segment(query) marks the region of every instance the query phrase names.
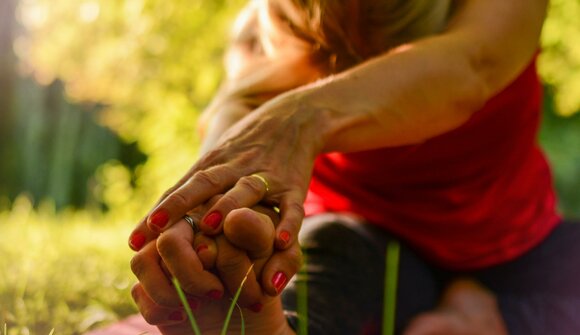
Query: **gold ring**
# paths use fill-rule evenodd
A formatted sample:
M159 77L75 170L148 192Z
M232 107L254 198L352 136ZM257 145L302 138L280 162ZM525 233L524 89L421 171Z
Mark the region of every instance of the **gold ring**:
M265 186L266 190L266 193L269 192L270 189L269 184L266 179L262 176L258 174L253 174L250 176L258 178Z

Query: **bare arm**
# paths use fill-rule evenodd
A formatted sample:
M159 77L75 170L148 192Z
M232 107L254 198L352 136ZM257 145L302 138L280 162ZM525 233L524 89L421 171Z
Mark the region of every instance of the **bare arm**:
M201 154L205 153L213 147L221 135L230 127L260 105L279 94L313 81L318 78L318 73L303 66L308 56L308 45L295 38L286 38L283 43L279 43L275 53L265 47L264 34L260 32L260 20L256 1L251 1L238 17L235 24L232 38L225 55L224 64L226 79L208 107L202 115L198 123L199 131L203 138Z
M491 97L507 85L531 59L538 46L538 41L546 9L547 0L463 0L445 32L401 47L331 78L288 93L288 98L300 102L296 113L307 113L301 118L310 118L317 129L323 130L324 138L320 145L323 151L351 151L417 143L455 128L464 122Z
M304 214L303 205L316 155L325 151L354 151L391 146L419 143L460 126L491 97L512 81L530 60L536 49L546 9L547 0L461 0L456 13L445 32L400 47L335 76L297 88L271 99L235 123L214 143L213 149L201 158L180 183L154 210L149 219L150 228L156 229L151 217L158 215L164 219L157 231L180 219L185 212L219 193L227 192L209 211L213 216L203 218L202 231L215 235L221 228L221 219L234 208L249 207L263 200L280 206L282 220L277 229L276 247L285 249L295 241ZM257 173L268 181L267 185L251 175ZM291 59L274 55L270 59ZM303 68L291 68L292 74Z

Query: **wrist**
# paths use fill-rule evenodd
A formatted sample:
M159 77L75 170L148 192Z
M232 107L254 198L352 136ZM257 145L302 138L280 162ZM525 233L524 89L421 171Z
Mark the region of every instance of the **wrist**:
M315 145L318 153L337 151L342 152L357 151L361 146L358 139L363 137L360 132L363 129L375 129L376 119L373 113L373 107L365 99L360 98L364 96L361 92L350 90L348 86L345 88L343 75L338 74L303 87L293 92L302 112L311 120L312 131L316 134L319 141Z
M326 135L331 113L326 109L320 107L312 101L310 96L311 92L308 88L303 89L301 88L284 93L269 101L256 110L256 117L262 119L266 128L277 128L283 131L285 140L292 143L299 148L314 160L319 153L323 152L326 142Z

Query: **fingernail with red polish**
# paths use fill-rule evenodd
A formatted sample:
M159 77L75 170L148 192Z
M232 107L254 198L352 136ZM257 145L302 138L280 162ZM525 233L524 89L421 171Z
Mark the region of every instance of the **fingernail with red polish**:
M253 305L248 308L255 313L259 313L262 310L263 306L261 303L257 303Z
M287 281L287 277L286 276L283 272L279 271L280 272L276 272L274 276L272 278L272 283L274 286L278 294L279 293L280 293L284 287Z
M290 234L289 232L284 230L279 235L280 240L282 240L286 245L289 242L290 238Z
M219 228L218 227L222 219L222 215L218 212L217 211L210 213L204 220L204 224L205 224L213 229Z
M162 229L166 226L169 221L169 217L168 213L164 210L160 210L151 215L149 219L151 224L160 230Z
M189 305L192 310L197 310L200 306L200 301L194 298L191 298L187 299Z
M184 320L184 315L182 311L174 311L168 316L168 320L175 321L180 321Z
M202 251L208 249L208 246L204 244L199 245L196 249L195 248L196 253L200 253Z
M139 232L135 232L130 238L130 246L134 251L138 251L142 248L146 241L146 237L141 233Z
M217 290L211 290L206 294L207 296L208 297L212 299L217 300L221 299L223 294L221 291Z

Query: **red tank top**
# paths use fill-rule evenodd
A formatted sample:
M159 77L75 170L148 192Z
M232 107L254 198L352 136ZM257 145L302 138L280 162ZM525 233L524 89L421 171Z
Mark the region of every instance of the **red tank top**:
M474 269L492 265L514 259L542 241L558 223L560 219L555 210L555 200L550 169L536 140L540 117L542 92L534 61L508 87L491 99L462 126L417 145L387 148L354 153L332 153L319 156L315 164L313 176L305 206L308 215L324 212L347 212L356 214L398 236L434 262L451 269Z

